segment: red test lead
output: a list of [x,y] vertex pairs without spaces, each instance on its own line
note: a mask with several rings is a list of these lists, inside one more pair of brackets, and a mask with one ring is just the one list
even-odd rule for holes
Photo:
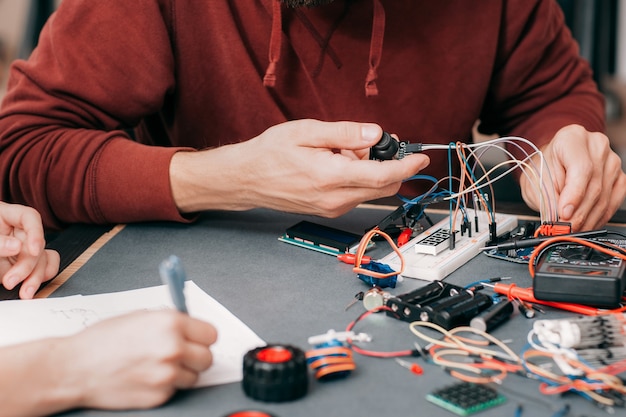
[[397,246],[400,247],[407,243],[410,239],[412,234],[412,229],[407,227],[402,231],[397,239]]
[[[510,299],[518,299],[527,302],[540,304],[584,315],[593,316],[603,313],[600,310],[594,307],[577,304],[537,300],[534,296],[532,288],[525,288],[519,287],[514,284],[509,284],[497,283],[493,286],[494,292],[505,295]],[[484,284],[482,285],[492,286],[488,284]]]

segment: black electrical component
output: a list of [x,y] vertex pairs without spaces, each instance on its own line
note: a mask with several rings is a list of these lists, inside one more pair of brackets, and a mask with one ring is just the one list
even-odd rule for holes
[[506,300],[502,300],[494,304],[477,316],[470,320],[470,327],[486,332],[490,332],[500,325],[508,320],[512,315],[514,311],[513,301],[507,299]]
[[470,320],[491,306],[493,302],[490,296],[455,285],[438,281],[434,281],[427,285],[414,291],[386,299],[386,306],[391,309],[386,314],[408,322],[419,321],[426,321],[434,323],[446,329],[469,324]]
[[382,160],[380,161],[395,159],[401,159],[410,154],[420,152],[422,151],[422,143],[411,143],[408,141],[399,141],[395,139],[387,132],[383,132],[381,138],[377,144],[370,148],[370,159],[373,160]]
[[269,402],[281,402],[294,400],[304,396],[308,388],[308,371],[305,353],[300,349],[294,346],[273,344],[248,351],[243,359],[243,379],[242,384],[245,394],[254,399]]

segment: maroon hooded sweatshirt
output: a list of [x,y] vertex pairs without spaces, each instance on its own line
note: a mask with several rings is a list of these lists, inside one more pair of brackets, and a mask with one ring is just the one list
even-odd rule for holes
[[[405,139],[433,143],[470,141],[473,123],[481,119],[481,130],[525,137],[542,146],[563,126],[577,122],[593,132],[604,130],[603,100],[554,0],[434,0],[339,0],[330,5],[313,8],[288,9],[273,0],[118,0],[96,1],[64,0],[42,31],[38,46],[27,61],[16,61],[11,69],[8,90],[0,112],[0,191],[2,200],[27,204],[39,210],[47,227],[56,229],[72,222],[105,223],[163,220],[185,221],[173,202],[168,173],[171,156],[182,148],[202,149],[248,140],[275,124],[301,118],[374,122]],[[431,165],[424,173],[440,177],[446,175],[447,152],[433,150]],[[209,179],[227,182],[228,178]]]

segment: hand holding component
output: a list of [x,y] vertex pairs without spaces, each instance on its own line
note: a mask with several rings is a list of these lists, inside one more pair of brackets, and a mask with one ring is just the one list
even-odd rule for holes
[[[262,207],[289,212],[335,217],[345,213],[363,202],[397,194],[403,180],[411,177],[428,165],[429,159],[426,155],[417,154],[384,163],[369,160],[369,150],[380,138],[382,130],[378,125],[367,123],[345,122],[325,122],[313,120],[296,120],[273,126],[253,139],[241,143],[198,152],[179,152],[174,155],[170,167],[170,175],[174,200],[181,212],[193,212],[210,209],[243,210]],[[206,178],[227,178],[229,181],[206,181]]]
[[[561,221],[571,222],[574,230],[588,230],[600,228],[609,221],[626,197],[626,175],[622,170],[620,157],[611,150],[608,138],[603,133],[589,132],[579,125],[570,125],[559,130],[551,141],[542,150],[554,184],[558,206],[558,213]],[[540,199],[535,187],[526,176],[521,176],[520,181],[523,198],[530,207],[536,210],[540,209]]]

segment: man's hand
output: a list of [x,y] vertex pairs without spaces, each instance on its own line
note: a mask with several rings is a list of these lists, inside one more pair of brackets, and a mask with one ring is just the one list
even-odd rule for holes
[[[550,143],[545,146],[542,151],[553,181],[556,195],[559,220],[572,223],[573,230],[591,230],[599,228],[607,223],[626,198],[626,175],[623,171],[619,156],[611,150],[608,138],[604,134],[589,132],[579,125],[570,125],[559,130]],[[532,209],[539,210],[540,201],[536,189],[523,174],[520,180],[523,198]]]
[[19,294],[21,299],[31,299],[42,283],[54,277],[58,271],[60,260],[57,252],[50,250],[45,250],[44,234],[40,214],[35,210],[25,206],[0,202],[0,279],[5,288],[10,290],[20,283],[22,283]]
[[170,174],[174,198],[181,212],[191,212],[211,209],[240,210],[263,207],[282,211],[333,217],[343,214],[363,202],[392,195],[398,192],[403,180],[412,176],[428,165],[429,159],[426,155],[414,154],[401,159],[381,162],[369,160],[369,148],[378,142],[383,130],[376,124],[349,122],[324,122],[313,120],[299,120],[284,123],[271,127],[260,135],[246,142],[201,152],[180,152],[175,155],[170,166]]

